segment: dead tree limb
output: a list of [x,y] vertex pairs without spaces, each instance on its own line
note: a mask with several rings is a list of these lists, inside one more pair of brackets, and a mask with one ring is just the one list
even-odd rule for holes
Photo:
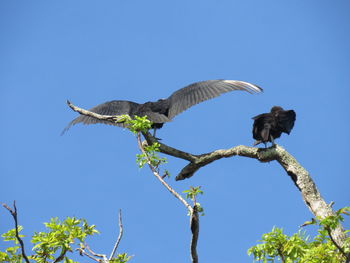
[[120,208],[118,217],[119,227],[119,234],[116,242],[111,253],[110,258],[109,256],[109,261],[111,261],[114,256],[120,242],[123,234],[122,216],[122,214],[121,209]]
[[119,120],[118,116],[104,115],[99,114],[83,109],[78,107],[74,105],[68,100],[66,102],[69,107],[74,111],[80,113],[80,114],[95,118],[101,120],[109,121],[112,123],[114,123]]
[[7,204],[2,204],[2,206],[8,210],[12,216],[14,220],[15,224],[16,236],[16,238],[20,244],[21,248],[21,253],[23,257],[26,262],[27,263],[31,263],[26,255],[24,247],[24,243],[22,239],[20,238],[18,228],[18,222],[17,213],[16,202],[14,201],[13,205],[14,209],[13,211],[9,206],[5,205]]
[[157,167],[154,167],[148,155],[144,149],[141,140],[140,132],[137,136],[138,145],[141,151],[146,159],[149,166],[152,172],[155,176],[170,192],[172,194],[181,202],[184,204],[184,205],[188,210],[190,214],[190,226],[192,234],[192,236],[190,248],[190,252],[192,260],[192,263],[198,263],[197,244],[199,233],[199,217],[197,209],[196,201],[194,199],[194,204],[193,208],[188,204],[186,200],[168,185],[159,174],[158,170],[157,172]]
[[197,245],[199,234],[199,219],[198,208],[196,204],[194,204],[193,209],[192,216],[191,214],[190,224],[192,235],[191,243],[190,247],[192,260],[192,263],[198,263]]
[[[176,177],[176,180],[182,180],[190,177],[203,166],[220,159],[235,156],[241,156],[256,159],[262,162],[277,161],[283,168],[290,177],[300,192],[305,203],[314,216],[322,218],[332,215],[335,215],[330,205],[325,202],[307,170],[301,166],[293,156],[280,146],[276,145],[269,148],[257,148],[240,145],[226,150],[217,150],[212,152],[199,155],[195,155],[181,151],[166,145],[158,141],[147,132],[142,134],[150,145],[157,141],[160,145],[160,152],[171,156],[189,161],[190,163],[185,166]],[[337,225],[339,226],[331,232],[332,236],[339,246],[342,247],[346,238],[345,232],[341,225]],[[99,116],[92,116],[90,113],[86,114],[87,111],[80,111],[79,108],[74,106],[76,111],[82,114],[98,118],[99,120]],[[113,119],[109,119],[111,122]],[[69,106],[73,109],[71,105]]]
[[[93,251],[92,250],[86,242],[84,246],[85,246],[85,247],[91,255],[95,257],[95,261],[96,259],[99,261],[97,262],[108,263],[109,261],[106,256],[107,255],[101,254],[96,253]],[[100,258],[101,259],[98,259],[96,258]],[[91,256],[90,258],[92,258]]]
[[191,214],[193,213],[193,209],[183,197],[179,194],[167,183],[164,180],[159,174],[156,168],[156,167],[153,166],[151,161],[144,149],[142,143],[140,134],[137,135],[137,140],[139,148],[145,157],[147,161],[147,163],[155,177],[161,182],[166,189],[186,207]]
[[[203,166],[220,159],[235,156],[240,156],[247,157],[259,160],[261,162],[277,161],[283,168],[290,177],[300,192],[306,205],[315,217],[325,218],[334,214],[332,208],[325,202],[310,175],[308,171],[298,163],[296,159],[283,148],[277,145],[269,148],[257,148],[240,145],[226,150],[217,150],[209,153],[198,155],[191,155],[195,160],[186,165],[177,176],[175,180],[182,180],[190,177]],[[346,235],[343,228],[339,225],[336,229],[332,231],[332,236],[339,246],[342,247],[346,238]],[[173,156],[181,158],[182,157],[172,155],[172,151],[169,151],[167,147],[160,143],[160,151]]]

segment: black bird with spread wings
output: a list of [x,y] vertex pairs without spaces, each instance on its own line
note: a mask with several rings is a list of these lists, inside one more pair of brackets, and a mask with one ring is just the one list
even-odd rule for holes
[[272,142],[274,145],[274,139],[279,138],[283,132],[289,135],[292,129],[293,129],[294,123],[296,119],[296,113],[292,110],[285,110],[279,106],[275,106],[271,108],[270,113],[264,113],[256,116],[252,118],[254,121],[252,133],[255,140],[254,146],[260,143],[264,143],[266,147],[266,142]]
[[[115,100],[103,103],[92,108],[89,111],[103,115],[122,115],[126,114],[132,117],[136,115],[141,117],[147,115],[148,118],[153,124],[154,131],[162,127],[164,123],[171,121],[174,117],[192,106],[201,102],[218,96],[224,93],[236,90],[246,91],[250,93],[257,93],[262,92],[261,88],[255,85],[246,82],[233,80],[208,80],[206,81],[196,82],[174,92],[171,96],[166,99],[160,99],[155,102],[148,102],[140,104],[131,101],[119,100]],[[72,126],[78,123],[89,124],[93,124],[100,123],[114,125],[124,127],[124,123],[114,123],[97,119],[89,116],[81,115],[69,123],[67,127],[63,130],[62,134],[68,130]]]

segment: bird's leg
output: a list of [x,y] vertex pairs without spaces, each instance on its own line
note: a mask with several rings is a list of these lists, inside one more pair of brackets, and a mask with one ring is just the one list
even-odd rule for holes
[[154,126],[153,131],[154,129],[153,136],[154,137],[156,137],[156,128]]
[[254,141],[253,146],[255,146],[261,143],[263,141],[255,140],[255,143]]
[[273,136],[270,134],[270,139],[273,147],[274,145],[275,147],[275,144]]
[[161,138],[157,138],[156,135],[156,129],[154,126],[153,130],[154,128],[153,136],[155,139],[159,141],[160,139],[161,141]]

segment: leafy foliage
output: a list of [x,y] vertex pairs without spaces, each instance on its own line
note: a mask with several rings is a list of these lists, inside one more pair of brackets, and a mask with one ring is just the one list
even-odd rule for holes
[[345,243],[342,248],[339,249],[333,241],[330,232],[337,227],[340,222],[344,220],[342,214],[348,214],[350,207],[345,207],[335,212],[335,214],[322,219],[317,218],[303,224],[303,226],[314,224],[318,224],[318,234],[312,239],[308,236],[306,236],[305,231],[300,230],[291,236],[284,235],[282,229],[274,227],[270,233],[263,234],[261,243],[251,247],[248,251],[248,255],[253,255],[255,261],[266,262],[275,262],[275,260],[279,260],[285,263],[334,263],[345,262],[346,258],[350,251],[350,237],[347,238]]
[[[94,225],[88,225],[85,219],[78,219],[74,217],[68,217],[62,222],[57,218],[53,218],[47,223],[44,224],[48,232],[35,232],[31,240],[34,245],[32,249],[34,254],[28,257],[31,261],[40,263],[57,262],[63,261],[66,263],[76,263],[67,256],[67,252],[73,252],[74,248],[73,245],[78,241],[81,248],[87,237],[98,233]],[[23,259],[16,235],[16,229],[12,229],[1,235],[4,241],[11,241],[15,243],[15,245],[7,248],[4,252],[0,252],[0,262],[22,263]],[[131,258],[125,254],[120,254],[110,262],[119,263],[126,263]],[[23,229],[20,225],[17,230],[20,231]]]
[[204,193],[201,189],[200,191],[201,186],[195,187],[190,186],[190,189],[182,191],[184,192],[182,193],[186,193],[186,197],[187,199],[191,199],[196,207],[198,213],[202,216],[204,216],[204,208],[196,201],[196,197],[200,194],[202,195]]
[[[160,158],[158,155],[160,144],[156,142],[151,145],[147,145],[143,147],[145,153],[137,154],[136,157],[136,161],[140,169],[147,163],[148,159],[150,160],[152,166],[156,168],[161,164],[166,163],[166,158]],[[122,122],[125,123],[129,130],[135,134],[139,134],[141,132],[145,132],[152,128],[152,122],[146,118],[147,116],[140,117],[135,115],[133,119],[127,115],[120,115],[118,122]],[[169,176],[169,174],[166,170],[166,176]]]
[[58,218],[52,218],[49,223],[43,223],[49,231],[47,232],[35,232],[32,238],[31,242],[35,244],[32,250],[36,253],[31,257],[39,263],[45,263],[47,259],[53,260],[57,251],[61,251],[59,257],[65,257],[66,252],[73,252],[72,244],[74,244],[76,239],[80,241],[80,242],[84,242],[87,236],[92,235],[98,232],[94,225],[90,226],[83,220],[68,217],[62,222],[59,221]]
[[[6,248],[5,252],[0,251],[0,262],[22,262],[22,256],[19,252],[21,247],[17,244],[19,243],[16,237],[16,229],[14,228],[5,233],[1,235],[4,241],[12,241],[16,244],[14,246]],[[18,226],[18,232],[22,231],[23,227],[22,226]],[[22,235],[18,235],[22,238],[24,236]]]
[[119,254],[118,253],[117,258],[112,258],[114,259],[110,260],[110,263],[125,263],[132,258],[130,257],[132,256],[127,256],[127,254],[125,253],[121,254]]
[[134,116],[133,120],[129,115],[121,115],[119,116],[118,117],[118,121],[116,122],[121,122],[125,123],[129,130],[135,134],[136,134],[139,132],[145,132],[150,129],[152,128],[152,122],[146,118],[148,117],[146,116],[141,117],[137,116]]
[[203,194],[203,192],[204,191],[200,190],[201,186],[195,187],[190,186],[190,189],[182,191],[184,192],[182,193],[186,193],[186,198],[193,200],[195,200],[197,195],[199,194]]
[[[149,158],[150,161],[152,166],[156,168],[160,167],[158,166],[167,162],[166,158],[162,158],[158,156],[159,148],[160,144],[156,142],[149,146],[148,145],[143,147],[145,153],[137,154],[136,157],[136,161],[138,164],[139,168],[142,168],[147,162]],[[166,175],[169,176],[169,174],[166,170]]]

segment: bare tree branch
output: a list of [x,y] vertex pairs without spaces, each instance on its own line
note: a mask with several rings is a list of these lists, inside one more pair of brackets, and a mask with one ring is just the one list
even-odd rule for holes
[[138,133],[137,138],[138,144],[141,151],[145,157],[149,166],[153,173],[162,184],[178,199],[182,202],[189,211],[191,217],[190,222],[190,226],[192,234],[191,244],[190,247],[190,251],[193,263],[198,263],[198,259],[197,250],[196,250],[199,232],[199,219],[196,202],[194,199],[194,204],[193,208],[188,204],[186,200],[168,185],[159,174],[156,168],[152,164],[150,159],[148,155],[144,149],[142,144],[141,139],[140,133]]
[[81,248],[77,249],[80,251],[80,255],[84,254],[85,255],[91,259],[97,262],[100,262],[101,260],[94,257],[88,253],[83,249],[79,249]]
[[[183,168],[176,178],[176,180],[182,180],[190,177],[202,167],[214,161],[224,158],[235,156],[240,156],[247,157],[259,160],[261,162],[277,161],[284,169],[300,192],[305,203],[314,216],[324,218],[334,214],[332,208],[325,202],[310,175],[296,160],[296,159],[280,146],[276,145],[269,148],[261,148],[249,147],[241,145],[225,150],[218,150],[208,153],[199,155],[195,155],[178,150],[159,142],[147,132],[143,134],[147,141],[150,145],[156,141],[160,144],[160,152],[189,161],[190,163]],[[337,244],[342,247],[346,238],[345,232],[341,225],[338,225],[336,229],[332,230],[332,236]],[[97,116],[93,116],[90,114],[84,114],[87,112],[75,110],[79,112],[79,113],[101,119]],[[158,175],[163,185],[167,185],[159,175]],[[188,204],[182,201],[187,208],[189,207],[193,210]],[[107,116],[106,118],[102,118],[102,120],[106,120],[113,116]],[[156,176],[157,172],[152,170]],[[171,193],[172,191],[168,187],[166,186]]]
[[67,101],[67,105],[74,111],[79,113],[83,115],[89,116],[100,120],[111,121],[109,122],[114,123],[119,120],[118,116],[104,115],[99,114],[83,109],[78,107],[74,105],[68,100]]
[[275,152],[267,150],[272,148],[258,148],[245,146],[241,145],[225,150],[217,150],[212,152],[199,155],[190,154],[176,149],[168,146],[158,141],[149,133],[142,133],[149,144],[156,142],[160,144],[159,150],[163,153],[174,157],[179,158],[190,161],[190,163],[183,168],[176,178],[177,181],[192,177],[197,170],[206,165],[222,158],[226,158],[238,155],[241,156],[253,158],[260,160],[262,162],[268,162],[276,159]]
[[118,219],[119,223],[119,234],[116,242],[109,258],[109,260],[112,260],[120,242],[123,234],[122,216],[121,208],[119,211],[119,217],[118,215],[119,221]]
[[14,210],[13,210],[5,204],[2,204],[2,206],[8,210],[10,212],[14,219],[15,224],[16,236],[17,239],[20,244],[21,248],[22,255],[26,262],[29,263],[31,263],[26,255],[24,247],[24,243],[22,239],[20,238],[18,230],[18,225],[17,212],[16,203],[14,200],[13,204]]
[[97,257],[101,258],[103,260],[99,260],[100,263],[100,261],[105,262],[109,262],[106,256],[107,255],[101,254],[95,253],[95,252],[91,250],[91,249],[87,243],[85,243],[85,246],[91,255]]
[[192,234],[192,238],[190,247],[192,260],[192,263],[198,263],[197,246],[198,239],[199,233],[199,220],[198,209],[196,203],[196,201],[193,207],[193,211],[191,215],[190,225]]
[[[67,99],[67,104],[72,110],[81,114],[101,120],[108,121],[112,123],[114,123],[120,119],[118,116],[104,115],[98,114],[81,108],[74,105],[69,101]],[[168,146],[164,144],[161,144],[161,152],[166,154],[193,162],[196,161],[198,156],[187,153],[174,148]],[[151,133],[143,133],[143,134],[149,144],[150,145],[154,143],[159,141],[150,134]]]
[[199,156],[200,155],[195,155],[179,150],[162,143],[159,141],[148,132],[144,132],[142,133],[146,140],[149,145],[151,145],[156,142],[160,144],[160,152],[167,154],[174,157],[186,160],[191,162],[195,162],[198,160]]
[[193,211],[192,207],[188,204],[186,200],[180,195],[168,184],[167,184],[159,174],[155,167],[152,164],[150,159],[148,155],[145,151],[142,144],[141,139],[140,133],[138,133],[137,136],[137,140],[139,148],[144,155],[147,161],[147,163],[155,177],[167,188],[169,192],[173,195],[182,203],[183,203],[186,208],[192,213]]
[[97,262],[101,262],[102,260],[98,258],[96,258],[91,255],[87,252],[85,250],[86,246],[85,246],[75,249],[80,252],[78,253],[82,256],[85,255],[91,259]]
[[[257,148],[240,145],[226,150],[217,150],[209,153],[198,155],[191,155],[196,159],[185,166],[177,176],[175,180],[182,180],[190,177],[194,175],[194,173],[202,167],[214,161],[224,158],[235,156],[240,156],[247,157],[259,160],[261,162],[277,161],[282,166],[302,195],[303,200],[314,216],[324,218],[334,214],[332,208],[324,200],[307,170],[300,165],[293,156],[280,146],[276,145],[269,148]],[[340,224],[336,229],[332,230],[332,236],[339,246],[342,247],[346,237],[344,230]],[[160,142],[160,151],[164,153],[172,155],[172,152],[168,151]]]
[[63,260],[66,253],[67,253],[67,249],[66,248],[62,248],[62,250],[60,254],[53,262],[54,263],[55,263],[59,262]]

